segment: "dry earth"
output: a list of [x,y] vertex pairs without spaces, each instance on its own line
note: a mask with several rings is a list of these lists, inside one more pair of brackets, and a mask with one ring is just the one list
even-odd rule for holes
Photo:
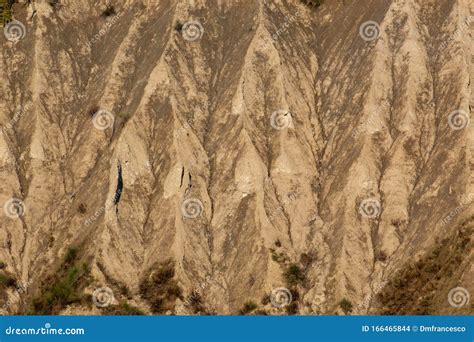
[[469,0],[327,0],[318,8],[297,0],[143,0],[113,1],[109,10],[105,0],[35,0],[13,6],[14,19],[0,37],[0,203],[5,206],[0,218],[1,299],[4,313],[97,314],[101,313],[210,314],[312,314],[375,313],[473,314],[474,289],[472,241],[474,144],[473,124],[469,122],[474,103],[474,3]]

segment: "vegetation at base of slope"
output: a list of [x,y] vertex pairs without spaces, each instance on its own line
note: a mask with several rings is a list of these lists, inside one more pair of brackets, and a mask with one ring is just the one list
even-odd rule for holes
[[124,302],[117,305],[110,305],[106,307],[103,308],[104,314],[109,315],[135,315],[133,316],[141,315],[145,315],[145,313],[140,309],[125,302]]
[[12,9],[13,3],[16,1],[12,0],[0,0],[0,25],[4,25],[12,20],[13,12],[12,14]]
[[90,271],[88,263],[81,261],[79,255],[79,250],[74,247],[68,249],[63,261],[59,268],[43,282],[44,286],[40,290],[39,294],[32,298],[30,306],[26,308],[26,313],[30,315],[53,315],[58,314],[69,305],[73,304],[86,302],[87,297],[83,293],[84,288],[87,286],[90,280]]
[[175,303],[178,298],[183,300],[182,291],[176,280],[174,279],[175,273],[174,263],[171,259],[165,262],[157,264],[151,268],[147,274],[140,283],[139,288],[141,297],[147,301],[150,304],[152,312],[156,314],[163,314],[169,312],[174,312],[175,307]]
[[464,262],[465,256],[472,252],[472,236],[474,229],[474,217],[471,217],[459,226],[452,235],[440,241],[425,255],[417,261],[407,265],[395,274],[377,297],[378,302],[373,306],[380,308],[378,313],[386,315],[421,315],[446,314],[453,310],[458,314],[462,314],[461,311],[474,312],[472,303],[468,303],[463,309],[451,307],[448,302],[448,291],[458,286],[465,286],[469,284],[458,284],[455,279],[460,279],[464,268],[471,267]]

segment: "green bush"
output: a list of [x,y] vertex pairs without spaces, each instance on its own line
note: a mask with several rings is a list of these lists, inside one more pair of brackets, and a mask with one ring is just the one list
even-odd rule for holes
[[339,303],[340,308],[341,308],[346,315],[351,312],[352,312],[353,308],[353,305],[351,301],[346,298],[343,298]]
[[177,32],[181,32],[184,25],[181,21],[178,20],[175,24],[175,29]]
[[301,269],[296,263],[291,263],[287,268],[284,273],[284,278],[285,276],[286,282],[290,285],[297,285],[298,283],[302,283],[305,279],[304,273]]
[[257,304],[252,301],[249,301],[245,303],[240,311],[241,316],[242,315],[245,315],[250,313],[256,309],[257,308]]
[[132,306],[127,303],[121,303],[117,305],[111,305],[104,308],[105,313],[108,315],[127,315],[132,316],[145,315],[143,311],[140,309],[134,306]]
[[12,8],[14,1],[15,0],[0,0],[0,11],[1,9],[0,18],[0,24],[4,25],[12,20],[13,17]]
[[77,258],[78,250],[76,247],[70,247],[67,251],[65,256],[64,261],[65,264],[69,264],[75,260]]
[[78,256],[79,252],[77,248],[70,248],[67,253],[62,264],[56,272],[46,279],[45,283],[46,285],[37,296],[32,299],[32,304],[28,314],[41,315],[46,315],[57,314],[68,305],[82,301],[84,297],[82,293],[89,280],[90,269],[87,263],[78,261]]

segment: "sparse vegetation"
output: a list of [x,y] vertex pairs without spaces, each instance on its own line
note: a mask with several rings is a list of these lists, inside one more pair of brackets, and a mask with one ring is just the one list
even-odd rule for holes
[[249,301],[245,303],[239,313],[242,315],[245,315],[250,313],[256,309],[257,309],[257,305],[256,303],[252,301]]
[[105,18],[110,17],[116,15],[116,11],[114,6],[110,3],[106,5],[106,7],[102,13],[101,16]]
[[84,203],[80,203],[78,207],[78,212],[82,214],[85,214],[87,212],[87,208]]
[[324,2],[324,0],[302,0],[304,3],[308,5],[313,7],[317,7],[321,6]]
[[175,24],[175,29],[177,32],[181,32],[183,27],[183,23],[182,22],[178,20]]
[[104,308],[104,310],[105,314],[110,315],[135,315],[133,316],[141,315],[145,315],[145,313],[140,309],[127,303],[121,303],[117,305],[111,305]]
[[82,292],[88,282],[89,278],[90,270],[87,263],[79,261],[77,248],[70,248],[67,252],[63,262],[59,269],[44,282],[46,285],[37,296],[32,299],[31,307],[28,314],[39,315],[46,315],[57,314],[68,305],[82,301],[84,297]]
[[78,252],[78,248],[74,247],[70,247],[67,251],[65,256],[64,258],[64,262],[65,264],[69,264],[73,262],[77,257]]
[[2,272],[4,273],[0,273],[0,288],[5,289],[3,288],[11,287],[15,287],[17,283],[16,279],[10,274],[6,272]]
[[267,316],[268,314],[266,310],[262,309],[259,309],[255,311],[254,314],[256,315],[263,316]]
[[299,292],[296,288],[291,288],[290,291],[292,296],[292,300],[290,304],[287,306],[286,307],[286,311],[288,315],[294,315],[298,313],[299,307],[299,301],[300,297]]
[[384,251],[380,250],[378,250],[375,255],[375,259],[382,262],[385,262],[387,259],[388,258],[386,253]]
[[[300,303],[299,302],[300,297],[298,290],[298,286],[305,286],[306,278],[305,272],[309,269],[310,265],[317,259],[317,254],[313,251],[306,253],[302,253],[300,256],[300,262],[303,268],[297,263],[291,263],[289,258],[283,252],[277,253],[275,248],[269,248],[272,256],[272,260],[279,263],[283,271],[283,278],[285,279],[286,287],[291,291],[292,297],[292,301],[289,305],[285,307],[287,314],[292,315],[298,313]],[[270,303],[270,295],[265,295],[261,301],[262,305],[266,305]],[[278,239],[274,244],[279,247],[280,242]]]
[[343,298],[339,303],[340,308],[341,308],[346,315],[353,311],[353,305],[351,301],[346,298]]
[[270,303],[271,299],[270,300],[270,295],[266,294],[265,294],[262,299],[261,302],[262,305],[266,305]]
[[299,265],[295,263],[291,263],[287,268],[284,273],[285,281],[286,279],[287,284],[292,285],[296,285],[303,282],[305,278],[304,274]]
[[142,280],[140,284],[140,293],[143,298],[149,302],[153,313],[162,314],[168,311],[173,311],[176,299],[178,298],[182,299],[182,291],[174,277],[175,273],[174,264],[171,260],[158,265],[151,270],[148,277]]
[[11,21],[13,17],[12,7],[15,1],[16,0],[0,0],[0,25],[4,25]]
[[[437,242],[435,246],[425,255],[415,262],[410,263],[397,272],[378,295],[376,305],[380,307],[379,313],[386,315],[413,315],[444,314],[449,313],[450,306],[446,302],[447,290],[457,286],[456,279],[460,279],[463,272],[471,266],[467,264],[462,264],[463,256],[469,253],[472,248],[472,238],[474,227],[474,216],[458,227],[456,231],[447,238]],[[466,312],[460,312],[461,308],[457,308],[457,314],[469,313],[473,309],[466,306]],[[445,293],[445,295],[434,296],[433,293]]]
[[13,288],[17,286],[17,282],[14,276],[5,270],[0,271],[0,305],[4,305],[8,298],[7,293],[7,289],[9,288]]
[[272,256],[272,260],[278,263],[283,263],[287,261],[288,259],[283,252],[278,253],[274,248],[270,248],[271,256]]
[[296,301],[292,301],[287,307],[286,305],[286,311],[288,315],[294,315],[298,313],[298,311],[299,307],[297,302]]
[[102,263],[98,262],[96,264],[99,269],[102,273],[105,279],[107,284],[108,284],[116,291],[121,295],[125,297],[130,298],[130,292],[127,286],[119,281],[115,279],[109,274],[107,270]]
[[94,117],[94,116],[100,109],[99,107],[95,105],[95,106],[90,107],[87,112],[89,117]]
[[203,313],[207,313],[203,305],[203,302],[202,297],[198,290],[194,289],[193,289],[187,298],[187,302],[192,309],[194,314]]

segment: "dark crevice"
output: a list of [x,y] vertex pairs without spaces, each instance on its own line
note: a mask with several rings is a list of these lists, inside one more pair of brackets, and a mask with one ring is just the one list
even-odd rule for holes
[[123,188],[123,184],[122,171],[121,161],[119,159],[117,167],[118,171],[118,175],[116,191],[114,197],[114,203],[116,206],[116,213],[118,213],[118,204],[120,200]]
[[189,180],[187,189],[185,191],[185,197],[190,191],[191,193],[192,185],[192,177],[190,173],[188,173]]

